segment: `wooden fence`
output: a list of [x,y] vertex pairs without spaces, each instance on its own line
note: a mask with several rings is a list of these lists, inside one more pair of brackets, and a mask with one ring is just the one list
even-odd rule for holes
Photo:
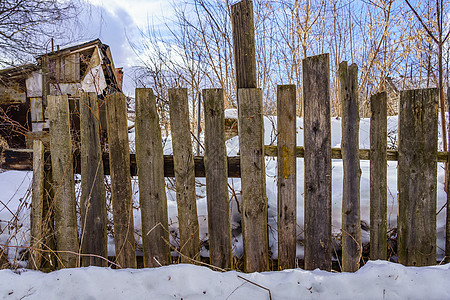
[[[52,109],[50,127],[51,168],[53,180],[56,240],[60,267],[68,267],[106,264],[100,257],[106,257],[106,208],[103,175],[110,174],[116,256],[116,264],[122,267],[136,267],[136,258],[132,214],[131,175],[137,175],[139,180],[144,256],[144,266],[151,267],[170,263],[167,205],[164,176],[175,176],[181,246],[178,250],[184,262],[199,262],[199,229],[195,197],[195,176],[206,176],[208,207],[210,264],[222,269],[232,269],[230,206],[227,183],[228,172],[242,179],[241,204],[245,272],[268,270],[267,201],[265,193],[264,156],[278,156],[278,237],[280,269],[295,267],[296,231],[296,157],[305,157],[305,268],[330,270],[332,258],[331,225],[331,158],[342,158],[344,166],[343,204],[342,209],[343,271],[358,270],[362,251],[359,200],[360,159],[371,159],[371,259],[386,259],[387,222],[386,175],[387,160],[398,160],[399,213],[398,218],[398,261],[407,265],[428,265],[436,263],[436,161],[446,161],[447,153],[437,153],[437,90],[431,89],[402,92],[399,122],[399,150],[387,152],[386,147],[386,93],[376,94],[372,99],[371,150],[358,150],[358,109],[354,85],[357,67],[342,65],[343,123],[342,150],[331,148],[330,138],[329,93],[327,86],[328,55],[304,59],[305,72],[311,72],[315,75],[304,82],[305,99],[304,148],[295,146],[295,86],[278,86],[278,146],[263,146],[262,100],[260,89],[239,89],[240,157],[226,157],[223,94],[221,89],[204,90],[205,112],[205,157],[193,157],[186,106],[188,101],[186,88],[169,90],[173,138],[173,157],[164,157],[155,99],[151,89],[137,89],[136,94],[136,154],[129,154],[125,105],[125,98],[119,93],[107,98],[109,158],[101,157],[97,117],[92,114],[98,109],[91,95],[82,97],[81,128],[82,148],[75,165],[81,162],[81,226],[78,238],[75,214],[74,174],[66,96],[49,97]],[[44,206],[44,175],[50,168],[43,163],[45,157],[42,142],[36,140],[34,151],[33,207],[32,240],[39,240],[43,234],[35,226],[43,222],[42,212],[36,212],[35,208]],[[34,249],[43,245],[33,242]],[[79,252],[83,259],[77,262]]]
[[[232,14],[237,79],[240,157],[227,157],[225,146],[223,91],[219,89],[203,89],[205,130],[205,157],[193,157],[188,116],[188,97],[186,89],[170,89],[168,94],[174,156],[164,156],[155,98],[151,89],[136,89],[136,154],[130,154],[127,130],[125,97],[119,93],[111,94],[106,101],[109,152],[102,154],[99,133],[99,114],[95,94],[84,95],[80,100],[81,150],[72,156],[67,96],[49,96],[51,165],[44,163],[46,156],[42,142],[35,141],[33,153],[32,253],[29,266],[41,269],[45,243],[43,232],[52,226],[44,204],[52,201],[55,208],[54,222],[58,265],[62,267],[105,265],[106,251],[106,209],[103,176],[110,174],[116,258],[115,264],[121,267],[136,267],[131,181],[131,176],[138,176],[139,183],[144,266],[151,267],[170,264],[170,250],[178,251],[182,262],[199,262],[199,230],[195,194],[195,177],[206,176],[210,264],[220,269],[233,269],[229,200],[227,178],[240,177],[242,181],[241,200],[242,230],[244,249],[244,268],[246,272],[265,271],[269,266],[265,156],[278,156],[278,248],[280,269],[296,267],[296,157],[304,157],[305,269],[331,270],[332,256],[331,211],[331,159],[343,159],[344,170],[342,217],[343,271],[358,270],[362,252],[359,196],[360,172],[359,159],[370,160],[370,239],[371,259],[387,259],[387,212],[386,169],[388,160],[398,160],[398,259],[401,264],[419,266],[436,264],[436,187],[437,161],[447,162],[448,154],[437,152],[437,89],[426,89],[401,92],[399,123],[399,151],[387,151],[386,146],[387,135],[386,92],[371,97],[370,149],[359,149],[358,134],[359,125],[357,83],[358,66],[342,63],[339,67],[340,95],[342,103],[342,149],[331,149],[329,56],[325,54],[303,59],[304,147],[296,147],[296,86],[279,86],[277,91],[278,123],[277,146],[264,146],[264,134],[261,91],[256,85],[254,42],[251,0],[233,5]],[[170,249],[169,239],[166,195],[164,177],[175,177],[180,239],[180,248]],[[30,152],[5,150],[2,166],[23,169],[31,168]],[[81,213],[80,230],[77,237],[77,220],[75,216],[74,173],[81,173]],[[50,170],[53,177],[53,192],[48,193],[47,183]],[[23,157],[20,163],[14,160],[15,155]]]

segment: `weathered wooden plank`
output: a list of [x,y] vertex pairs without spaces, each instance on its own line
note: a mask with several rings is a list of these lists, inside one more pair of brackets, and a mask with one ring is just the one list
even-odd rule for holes
[[42,97],[37,97],[33,98],[30,98],[31,117],[31,121],[34,122],[42,122],[46,121],[44,119],[43,108]]
[[387,93],[383,92],[373,95],[370,100],[371,105],[370,140],[371,145],[370,158],[370,259],[375,260],[380,259],[387,260],[387,149]]
[[232,247],[230,215],[231,206],[228,192],[227,171],[227,155],[225,141],[224,95],[222,89],[208,89],[203,91],[205,130],[205,154],[206,184],[208,216],[209,249],[210,257],[210,263],[215,266],[225,269],[232,269]]
[[[49,272],[57,269],[58,263],[56,240],[55,223],[55,206],[53,184],[52,176],[52,172],[46,170],[44,180],[43,216],[42,235],[42,246],[47,250],[42,254],[41,266],[40,270],[42,271]],[[47,163],[47,156],[46,158],[45,158]]]
[[[3,149],[4,153],[0,153],[0,168],[7,170],[19,170],[28,171],[32,170],[33,151],[29,149]],[[231,156],[227,158],[228,162],[228,178],[240,178],[240,156]],[[164,155],[164,177],[174,177],[173,166],[173,155]],[[194,156],[195,172],[195,177],[205,177],[204,160],[203,156]],[[278,154],[277,146],[268,146],[264,146],[265,156],[272,157],[276,157]],[[136,161],[135,154],[130,154],[130,166],[131,176],[137,176]],[[80,156],[79,152],[75,151],[74,156],[74,174],[80,174]],[[110,175],[109,164],[109,157],[108,153],[103,153],[103,157],[104,171],[105,175]],[[359,149],[359,160],[370,160],[370,149]],[[398,151],[394,150],[387,150],[387,161],[398,161]],[[342,159],[341,148],[331,148],[331,159]],[[436,162],[447,162],[448,152],[437,152]],[[295,154],[297,158],[304,158],[304,147],[297,146]],[[50,170],[51,166],[46,159],[45,169]],[[49,155],[46,152],[46,157]]]
[[180,252],[182,253],[181,262],[189,262],[189,259],[199,259],[199,229],[197,211],[195,188],[195,179],[194,166],[188,110],[188,100],[187,89],[169,89],[170,124],[172,131],[172,142],[174,158],[174,169],[176,185],[177,203],[180,238]]
[[329,55],[326,54],[307,58],[303,60],[303,86],[304,108],[304,142],[305,186],[304,190],[305,212],[305,269],[312,270],[317,268],[330,271],[332,254],[331,225],[331,130],[330,108],[329,73]]
[[136,137],[135,141],[136,149],[136,159],[139,182],[139,197],[141,212],[142,233],[143,247],[143,257],[144,267],[157,267],[163,265],[167,265],[171,262],[170,257],[170,249],[168,244],[169,238],[168,214],[164,175],[164,163],[161,132],[155,98],[152,89],[137,88],[136,91]]
[[78,238],[77,233],[76,204],[74,182],[72,146],[69,119],[69,106],[67,94],[63,96],[48,96],[50,145],[52,161],[53,183],[55,210],[55,225],[57,241],[57,250],[62,252],[58,253],[61,268],[71,268],[77,266]]
[[114,235],[116,255],[116,262],[123,268],[136,268],[137,265],[136,260],[133,212],[131,179],[130,168],[124,167],[130,165],[129,144],[128,139],[126,97],[121,93],[115,93],[106,98],[106,109],[108,133],[109,156],[111,176],[111,195],[113,211],[114,231]]
[[[445,262],[448,263],[450,262],[450,207],[450,191],[449,187],[450,179],[450,156],[447,161],[447,169],[446,167],[447,174],[446,178],[447,182],[447,197],[446,218],[446,234],[445,251],[445,255],[446,259]],[[450,114],[450,87],[448,87],[447,92],[447,106]],[[449,146],[450,144],[450,131],[448,135],[449,139]],[[449,126],[449,132],[450,130],[450,123]]]
[[43,104],[44,120],[48,118],[48,111],[47,113],[48,103],[47,98],[50,94],[50,89],[51,73],[50,69],[48,56],[42,56],[42,62],[41,60],[42,66],[42,100]]
[[252,88],[254,89],[238,89],[239,107],[239,127],[240,137],[239,141],[241,162],[241,218],[244,249],[244,268],[245,272],[260,272],[268,270],[268,245],[267,218],[268,214],[265,179],[264,140],[264,132],[262,110],[262,96],[261,89]]
[[92,256],[82,256],[82,266],[107,266],[106,260],[99,257],[107,258],[107,215],[105,191],[103,165],[99,126],[99,114],[97,94],[93,93],[88,94],[82,94],[80,100],[80,118],[81,152],[81,196],[80,201],[81,223],[80,221],[81,229],[80,241],[82,253],[92,255]]
[[236,76],[236,89],[245,88],[257,88],[255,45],[255,39],[253,13],[253,2],[249,0],[243,0],[231,6],[231,15],[233,38],[233,45]]
[[40,269],[42,258],[42,252],[41,252],[43,240],[43,214],[44,192],[45,179],[44,162],[44,154],[45,150],[44,145],[41,140],[35,140],[33,143],[33,170],[32,193],[32,200],[30,216],[31,230],[30,229],[31,248],[28,263],[28,268],[38,270]]
[[[274,157],[278,155],[277,146],[265,146],[265,155],[270,157]],[[370,149],[359,149],[359,160],[370,160]],[[387,150],[387,161],[398,161],[398,151],[394,150]],[[434,158],[436,162],[447,162],[448,152],[438,152]],[[331,159],[342,159],[342,152],[340,148],[331,148]],[[296,149],[296,157],[300,158],[304,157],[304,147],[298,146]]]
[[346,61],[340,63],[338,71],[340,86],[340,97],[342,113],[342,142],[341,142],[343,161],[343,186],[342,209],[342,271],[347,272],[356,272],[359,268],[362,252],[360,212],[360,181],[361,173],[359,157],[359,114],[358,91],[358,68],[356,64],[348,66]]
[[438,89],[432,89],[402,91],[400,97],[399,128],[398,194],[398,261],[405,265],[418,266],[432,265],[436,263],[436,211],[437,165],[435,159],[437,150],[438,126],[437,112],[438,106]]
[[33,149],[0,149],[0,168],[7,170],[12,170],[29,171],[33,170]]
[[296,158],[295,154],[296,148],[296,85],[279,85],[277,88],[277,142],[278,156],[277,160],[278,170],[278,177],[277,181],[278,189],[278,199],[277,203],[278,209],[278,265],[280,270],[295,268],[296,252],[297,205],[296,196]]

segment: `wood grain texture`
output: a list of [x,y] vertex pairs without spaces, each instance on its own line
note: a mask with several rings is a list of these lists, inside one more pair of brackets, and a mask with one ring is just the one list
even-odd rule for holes
[[232,259],[232,245],[230,216],[231,212],[230,198],[228,192],[227,163],[227,155],[225,143],[224,93],[222,89],[207,89],[203,90],[205,131],[205,157],[206,183],[208,218],[209,250],[210,258],[210,263],[215,266],[225,269],[231,269],[233,264]]
[[362,254],[360,211],[360,181],[361,173],[359,157],[359,120],[358,85],[358,68],[356,64],[348,66],[346,61],[339,64],[338,72],[340,85],[340,97],[342,113],[342,142],[341,142],[343,162],[343,186],[342,209],[342,271],[347,272],[355,272],[359,269],[360,261]]
[[108,254],[107,249],[107,215],[103,165],[99,126],[99,112],[97,95],[93,93],[82,94],[80,98],[80,128],[81,150],[81,190],[80,207],[81,219],[80,223],[81,227],[80,241],[82,254],[94,254],[95,256],[82,256],[82,266],[107,266],[106,260],[99,257],[107,258]]
[[332,244],[331,237],[331,134],[330,108],[329,73],[329,55],[325,54],[307,58],[303,60],[303,87],[304,109],[304,143],[305,185],[304,189],[305,225],[305,269],[312,270],[318,268],[331,271]]
[[[0,156],[0,168],[8,170],[32,170],[33,151],[29,149],[4,149]],[[228,178],[240,178],[240,160],[239,156],[227,156],[228,164]],[[173,155],[164,155],[164,177],[174,177],[173,164]],[[200,156],[194,156],[195,174],[196,177],[205,177],[204,157]],[[277,146],[264,145],[265,156],[270,157],[276,157],[278,154]],[[130,153],[130,168],[131,176],[137,176],[136,161],[136,157],[134,153]],[[80,174],[80,153],[75,150],[74,157],[74,174]],[[109,162],[109,153],[103,153],[103,157],[104,171],[105,175],[110,175]],[[370,149],[359,149],[359,160],[370,160]],[[398,161],[398,151],[394,150],[387,150],[387,161]],[[331,148],[331,159],[342,159],[342,153],[340,148]],[[438,152],[435,158],[436,162],[447,162],[448,152]],[[300,158],[304,157],[304,147],[296,146],[295,157]],[[46,162],[45,169],[50,170],[52,164]]]
[[244,88],[257,88],[256,58],[255,53],[255,39],[253,13],[253,2],[249,0],[243,0],[231,6],[231,15],[233,38],[233,42],[234,58],[236,74],[236,85],[237,89]]
[[383,260],[387,260],[387,149],[387,93],[383,92],[373,95],[370,100],[371,105],[370,140],[371,145],[370,158],[370,259],[375,260],[379,259]]
[[[449,187],[450,173],[450,158],[448,158],[447,163],[447,169],[446,167],[447,174],[446,178],[447,182],[447,198],[446,219],[446,232],[445,251],[445,255],[446,259],[445,262],[448,263],[450,262],[450,207],[450,191]],[[450,114],[450,87],[448,87],[447,92],[447,106]],[[450,134],[448,135],[449,141],[449,146],[450,144]],[[450,130],[450,122],[449,124],[449,132]]]
[[419,266],[432,265],[436,263],[436,203],[437,165],[435,159],[437,150],[438,134],[438,89],[433,89],[402,91],[400,97],[399,132],[398,190],[398,259],[400,263],[410,266]]
[[241,213],[242,231],[244,247],[244,268],[245,272],[260,272],[268,270],[268,247],[267,218],[268,214],[265,179],[264,140],[264,132],[262,110],[262,96],[261,89],[238,89],[238,96],[240,100],[239,105],[239,129],[240,135],[239,142],[241,163]]
[[170,249],[167,243],[169,240],[169,233],[167,203],[164,176],[164,163],[161,132],[158,113],[156,107],[156,101],[152,89],[142,89],[136,89],[136,136],[135,140],[136,150],[136,161],[139,180],[139,197],[141,213],[144,267],[156,267],[170,264]]
[[116,253],[116,262],[123,268],[137,268],[136,258],[132,197],[131,177],[130,168],[126,167],[130,165],[129,143],[128,139],[126,97],[121,93],[115,93],[107,97],[106,102],[107,128],[108,128],[109,164],[111,176],[111,195],[113,211],[115,249]]
[[28,268],[36,270],[39,270],[42,262],[42,253],[41,251],[43,243],[43,214],[44,194],[45,182],[44,159],[44,154],[45,150],[44,145],[41,140],[33,140],[33,168],[32,191],[32,199],[30,217],[30,243],[31,247],[30,254],[28,261]]
[[[45,249],[50,250],[43,253],[42,258],[40,270],[46,272],[57,270],[58,262],[56,241],[55,222],[55,203],[53,185],[52,172],[47,170],[46,169],[44,179],[43,217],[42,236],[42,242]],[[47,163],[47,161],[48,157],[45,157]]]
[[[63,96],[48,96],[50,144],[52,161],[53,183],[55,210],[55,224],[57,243],[57,251],[63,251],[58,253],[61,268],[71,268],[77,266],[78,239],[75,192],[74,181],[73,164],[72,145],[69,121],[69,106],[67,94]],[[65,252],[69,251],[74,253]]]
[[199,259],[199,229],[196,200],[194,164],[191,139],[188,109],[188,98],[187,89],[169,89],[170,122],[172,133],[172,141],[174,161],[174,169],[176,185],[177,203],[179,228],[180,232],[180,252],[184,255],[180,258],[182,262],[190,262],[189,258],[192,259]]
[[295,268],[296,254],[297,203],[296,198],[297,186],[296,169],[296,158],[295,154],[296,146],[296,85],[279,85],[277,88],[277,141],[278,155],[277,159],[278,171],[277,186],[278,184],[278,199],[277,203],[278,211],[278,265],[280,270]]

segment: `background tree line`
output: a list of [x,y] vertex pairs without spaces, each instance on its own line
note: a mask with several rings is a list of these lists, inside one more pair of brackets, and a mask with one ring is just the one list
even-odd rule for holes
[[[302,61],[305,57],[323,53],[330,53],[332,115],[340,116],[337,71],[339,63],[344,60],[359,65],[359,91],[361,116],[368,116],[370,95],[384,89],[386,77],[392,78],[400,89],[424,87],[441,87],[441,93],[448,84],[449,70],[449,14],[447,2],[442,0],[407,1],[403,0],[366,0],[362,1],[342,0],[289,0],[253,0],[254,12],[258,77],[258,86],[263,89],[265,113],[275,113],[276,84],[297,84],[298,116],[302,116],[302,98],[301,81]],[[183,86],[189,88],[191,99],[191,118],[195,121],[198,95],[203,88],[219,87],[225,90],[225,107],[231,108],[236,106],[236,95],[233,59],[231,13],[232,2],[228,0],[186,0],[173,2],[174,18],[167,21],[165,27],[148,26],[141,29],[141,40],[132,42],[132,46],[142,59],[143,66],[136,68],[135,75],[138,85],[154,88],[160,103],[161,121],[167,123],[167,97],[166,92],[169,87]]]

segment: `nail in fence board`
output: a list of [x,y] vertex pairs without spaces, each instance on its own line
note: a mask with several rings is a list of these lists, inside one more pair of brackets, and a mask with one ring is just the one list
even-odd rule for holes
[[167,265],[171,262],[170,255],[168,217],[167,204],[164,175],[164,164],[161,131],[156,105],[155,97],[152,89],[138,88],[136,92],[136,136],[135,140],[136,150],[136,161],[139,180],[139,197],[141,212],[144,267],[157,267],[161,265]]
[[49,121],[50,142],[53,178],[53,183],[55,210],[55,224],[57,244],[58,255],[61,268],[71,268],[77,266],[78,241],[77,230],[76,205],[74,182],[72,146],[69,119],[69,104],[67,95],[61,96],[48,96],[48,107],[50,116]]
[[278,168],[278,178],[277,182],[278,186],[278,265],[280,270],[295,268],[296,252],[296,233],[297,223],[296,180],[296,158],[295,154],[296,146],[296,85],[279,85],[277,88],[277,128],[278,132],[277,139],[278,156],[277,160]]
[[106,260],[100,257],[107,258],[107,215],[103,165],[99,125],[99,116],[98,99],[95,93],[82,94],[80,98],[80,118],[81,152],[81,196],[80,200],[81,222],[81,231],[80,238],[81,250],[83,254],[92,254],[97,256],[84,256],[81,258],[82,262],[82,266],[107,266]]
[[358,68],[356,64],[353,64],[348,67],[346,62],[342,62],[339,66],[338,72],[340,84],[340,97],[342,113],[342,140],[341,144],[343,161],[343,186],[342,209],[342,271],[347,272],[355,272],[359,269],[360,261],[362,254],[360,212],[360,181],[361,173],[359,157],[359,114],[358,91]]
[[123,268],[136,268],[136,258],[134,232],[131,178],[129,165],[130,161],[127,122],[127,116],[126,97],[121,93],[115,93],[107,97],[106,102],[107,128],[111,182],[111,195],[113,211],[115,249],[116,253],[116,263]]
[[169,95],[170,122],[172,133],[172,140],[174,164],[174,169],[176,185],[177,203],[178,217],[180,236],[180,251],[182,255],[181,262],[190,262],[190,259],[199,259],[199,230],[196,201],[194,165],[188,110],[188,98],[187,89],[169,89],[168,93]]
[[379,259],[383,260],[387,260],[387,95],[385,91],[371,96],[370,102],[371,106],[370,137],[370,220],[370,259],[375,260]]
[[205,132],[205,156],[204,160],[206,175],[206,184],[208,215],[209,248],[210,258],[210,263],[215,266],[225,269],[232,269],[232,244],[231,235],[230,212],[231,209],[228,191],[227,164],[227,155],[225,143],[224,93],[222,89],[203,89]]
[[421,266],[432,265],[436,263],[436,233],[437,165],[436,161],[438,130],[438,89],[422,89],[416,90],[402,91],[400,95],[399,134],[398,188],[398,262],[410,266]]
[[312,270],[318,268],[331,271],[332,244],[331,237],[331,130],[330,107],[329,74],[329,54],[324,54],[303,59],[303,86],[304,108],[304,143],[305,185],[304,189],[305,213],[305,269]]
[[239,128],[240,136],[239,141],[241,172],[241,213],[242,231],[244,247],[244,266],[245,272],[260,272],[268,270],[268,246],[267,219],[268,213],[266,191],[265,178],[264,139],[264,132],[262,110],[262,94],[261,89],[255,88],[251,89],[238,89],[239,107]]

